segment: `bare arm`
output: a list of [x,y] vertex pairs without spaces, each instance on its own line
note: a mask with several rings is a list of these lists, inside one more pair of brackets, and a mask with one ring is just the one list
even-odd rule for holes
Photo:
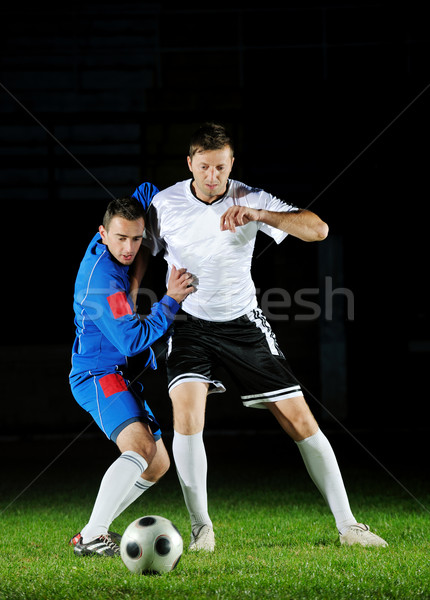
[[282,212],[268,211],[263,209],[259,210],[237,205],[229,208],[221,217],[220,226],[221,230],[229,230],[234,232],[236,227],[244,225],[252,221],[259,221],[274,227],[294,236],[304,241],[320,241],[326,238],[328,234],[328,226],[314,213],[308,210],[301,209],[296,211],[286,212]]

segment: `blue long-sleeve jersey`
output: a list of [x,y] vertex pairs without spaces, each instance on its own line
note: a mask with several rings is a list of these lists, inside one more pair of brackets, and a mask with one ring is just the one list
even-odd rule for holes
[[[179,304],[173,299],[166,295],[158,302],[153,305],[150,315],[142,320],[134,313],[128,297],[129,285],[128,267],[118,263],[110,253],[106,245],[102,243],[100,234],[96,234],[88,247],[80,266],[75,284],[74,303],[76,336],[73,347],[71,377],[90,372],[93,375],[114,371],[127,363],[127,357],[136,355],[149,348],[151,344],[166,332],[179,308]],[[156,364],[151,350],[154,369]]]

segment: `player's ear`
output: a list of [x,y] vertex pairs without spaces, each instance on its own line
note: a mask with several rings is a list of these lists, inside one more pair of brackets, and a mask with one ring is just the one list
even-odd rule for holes
[[191,156],[187,156],[187,162],[189,170],[192,172],[192,161],[190,157]]
[[101,236],[103,242],[106,243],[106,240],[107,232],[104,226],[102,225],[100,225],[99,228],[99,232]]

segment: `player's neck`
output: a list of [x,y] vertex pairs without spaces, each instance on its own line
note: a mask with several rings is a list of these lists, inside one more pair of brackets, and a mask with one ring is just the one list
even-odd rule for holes
[[225,196],[228,190],[229,186],[229,182],[227,182],[225,189],[222,194],[211,196],[206,196],[199,190],[195,184],[194,180],[192,180],[190,186],[191,191],[194,196],[200,201],[210,205],[211,204],[217,201]]

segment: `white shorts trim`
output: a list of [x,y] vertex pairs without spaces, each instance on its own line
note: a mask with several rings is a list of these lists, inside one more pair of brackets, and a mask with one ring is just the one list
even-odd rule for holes
[[195,382],[203,382],[209,384],[208,395],[212,393],[222,393],[226,391],[226,389],[221,381],[209,379],[202,375],[195,373],[183,373],[173,379],[168,387],[168,392],[172,391],[176,387],[184,383]]
[[268,346],[272,355],[284,357],[279,347],[275,336],[272,329],[265,316],[261,309],[257,307],[246,314],[248,318],[264,335]]
[[268,392],[252,395],[241,396],[242,401],[244,406],[254,408],[267,409],[267,403],[275,402],[286,399],[303,395],[299,385],[291,386],[290,387],[270,392]]

